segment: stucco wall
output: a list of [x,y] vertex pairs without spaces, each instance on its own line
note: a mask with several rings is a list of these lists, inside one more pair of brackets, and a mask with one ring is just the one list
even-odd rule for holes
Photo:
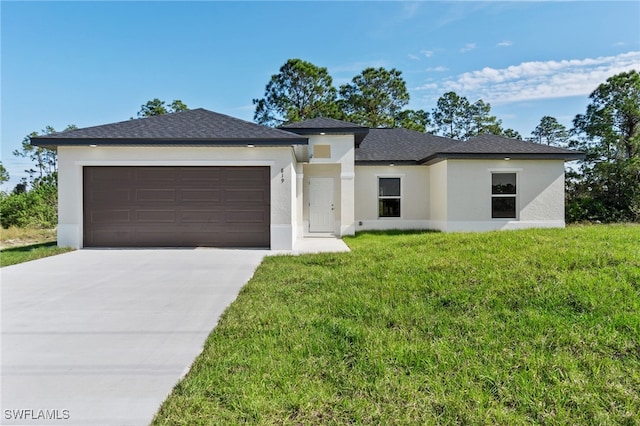
[[[564,227],[564,162],[560,160],[447,160],[447,222],[446,231],[469,230],[513,229],[531,227]],[[491,218],[491,172],[515,172],[517,176],[516,220]]]
[[59,175],[59,212],[58,241],[60,245],[81,248],[83,243],[82,196],[82,166],[269,166],[271,170],[271,248],[275,250],[292,250],[296,235],[296,186],[295,160],[291,147],[214,147],[93,147],[58,147]]
[[[355,204],[356,226],[358,230],[389,229],[428,229],[430,188],[429,179],[429,168],[425,166],[381,166],[364,165],[355,167]],[[378,218],[378,177],[401,177],[401,218]]]
[[447,164],[446,160],[429,166],[430,176],[430,207],[429,211],[430,227],[433,229],[446,230],[446,226],[448,210],[448,204],[447,191],[448,185]]

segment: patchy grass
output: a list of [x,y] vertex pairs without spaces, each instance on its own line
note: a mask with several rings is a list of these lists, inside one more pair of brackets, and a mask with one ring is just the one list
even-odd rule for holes
[[10,247],[23,246],[56,241],[56,229],[48,229],[26,228],[11,227],[7,229],[0,228],[0,249]]
[[55,242],[48,242],[37,244],[8,248],[0,250],[0,267],[3,267],[25,262],[68,252],[74,249],[67,247],[58,247]]
[[256,424],[619,424],[638,425],[640,419],[640,226],[578,226],[560,230],[533,230],[471,234],[407,233],[396,235],[365,232],[347,240],[352,253],[267,257],[229,309],[225,312],[187,376],[175,388],[153,421],[155,425]]
[[16,264],[71,251],[71,248],[59,247],[56,244],[56,229],[43,229],[11,227],[7,229],[0,229],[0,267]]

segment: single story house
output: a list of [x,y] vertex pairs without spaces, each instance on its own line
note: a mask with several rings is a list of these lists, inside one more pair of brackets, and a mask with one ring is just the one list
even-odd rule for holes
[[407,229],[434,229],[444,231],[473,231],[564,226],[564,162],[582,158],[584,154],[575,151],[485,134],[465,142],[404,129],[373,129],[337,120],[317,118],[274,129],[203,109],[194,110],[115,123],[30,138],[33,145],[58,149],[59,207],[58,243],[70,247],[173,247],[177,246],[266,247],[276,250],[291,250],[298,238],[351,235],[360,230]]

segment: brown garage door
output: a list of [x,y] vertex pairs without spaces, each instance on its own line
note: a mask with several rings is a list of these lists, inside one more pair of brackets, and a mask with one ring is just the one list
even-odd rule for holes
[[269,167],[84,167],[84,247],[149,247],[195,247],[199,246],[220,247],[270,247],[270,188]]

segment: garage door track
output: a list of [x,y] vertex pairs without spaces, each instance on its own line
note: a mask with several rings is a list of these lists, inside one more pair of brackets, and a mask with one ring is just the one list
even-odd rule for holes
[[1,356],[1,424],[120,425],[147,425],[172,388],[187,371],[223,311],[235,298],[268,251],[257,250],[183,249],[145,250],[82,250],[1,269]]

